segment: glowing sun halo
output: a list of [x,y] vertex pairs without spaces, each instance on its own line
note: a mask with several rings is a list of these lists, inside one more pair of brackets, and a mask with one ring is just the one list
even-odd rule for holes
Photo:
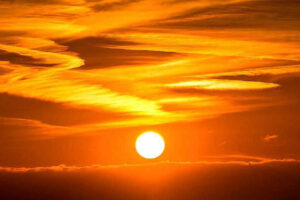
[[136,141],[136,149],[139,155],[140,155],[144,158],[149,159],[153,159],[158,157],[163,153],[165,146],[164,138],[157,133],[153,132],[146,132],[138,136],[138,137]]

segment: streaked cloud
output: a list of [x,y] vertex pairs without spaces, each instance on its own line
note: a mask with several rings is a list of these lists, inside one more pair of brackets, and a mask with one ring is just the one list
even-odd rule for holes
[[175,83],[167,84],[165,85],[170,88],[180,89],[194,89],[213,90],[256,90],[274,88],[278,87],[279,85],[278,84],[249,81],[230,80],[212,79],[205,79],[207,80],[191,81]]

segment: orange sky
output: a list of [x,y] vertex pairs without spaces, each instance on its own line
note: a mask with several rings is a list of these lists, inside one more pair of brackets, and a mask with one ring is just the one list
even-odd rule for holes
[[134,149],[135,138],[142,132],[151,130],[159,132],[166,140],[165,153],[154,162],[186,163],[219,162],[239,163],[252,161],[285,162],[298,161],[300,153],[299,119],[300,101],[300,4],[298,0],[254,0],[250,1],[238,0],[101,0],[0,0],[0,170],[14,171],[15,167],[35,168],[65,165],[77,167],[148,164],[152,162],[141,159]]
[[[50,200],[149,199],[268,200],[300,199],[299,187],[300,137],[300,1],[296,0],[0,0],[0,200],[30,200],[35,199]],[[137,136],[146,131],[156,131],[165,138],[165,150],[159,158],[152,160],[143,159],[136,151],[135,144]]]

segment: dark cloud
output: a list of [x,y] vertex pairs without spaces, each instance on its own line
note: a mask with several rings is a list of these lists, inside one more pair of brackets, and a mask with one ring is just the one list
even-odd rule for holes
[[0,75],[3,75],[7,73],[11,72],[11,70],[4,68],[0,67]]
[[15,36],[23,35],[23,36],[25,35],[26,37],[26,32],[22,31],[12,31],[0,30],[0,37],[1,43],[5,43],[7,39],[7,38]]
[[65,104],[39,100],[38,99],[28,98],[6,94],[4,93],[0,93],[0,116],[5,117],[25,119],[34,120],[40,121],[44,123],[54,125],[67,126],[83,124],[99,122],[106,122],[111,120],[127,118],[131,116],[120,113],[116,113],[97,109],[97,111],[92,109],[84,108],[78,108],[65,105]]
[[85,60],[85,65],[78,69],[89,69],[111,67],[117,66],[132,65],[137,65],[150,64],[159,62],[164,61],[171,58],[175,56],[179,56],[180,54],[172,52],[155,51],[141,50],[128,50],[120,48],[120,46],[134,45],[135,43],[120,40],[116,40],[109,38],[85,38],[71,41],[61,44],[68,46],[68,50],[78,53],[79,57]]
[[63,44],[82,43],[87,45],[102,46],[124,46],[137,45],[139,44],[135,42],[122,40],[114,38],[106,37],[85,37],[87,38],[83,38],[76,40],[71,40],[63,39],[57,40],[57,42]]
[[[76,200],[87,199],[91,200],[106,199],[184,199],[235,200],[287,200],[300,198],[299,186],[300,172],[300,165],[296,163],[276,163],[257,166],[219,165],[213,166],[209,165],[193,166],[162,165],[149,167],[150,166],[109,169],[69,171],[14,173],[0,172],[0,198],[14,200],[31,200],[35,199],[52,200],[61,199]],[[177,176],[162,176],[160,172],[166,174],[174,172]],[[149,178],[153,173],[153,179]]]
[[[134,199],[138,198],[143,200],[143,196],[140,191],[138,185],[126,182],[126,179],[119,178],[115,176],[112,177],[102,172],[98,173],[64,173],[56,172],[54,173],[40,173],[20,174],[10,175],[3,173],[0,174],[1,179],[0,184],[2,188],[0,196],[1,199],[20,200],[26,200],[41,199],[45,200],[66,199],[87,199],[91,200],[95,199]],[[4,185],[7,180],[8,184]],[[13,190],[15,190],[13,194]]]
[[36,59],[29,56],[26,56],[11,52],[3,51],[5,50],[0,50],[0,61],[8,61],[13,64],[19,64],[25,66],[33,66],[46,67],[50,67],[55,65],[53,64],[49,64],[42,62],[44,61],[40,59]]
[[128,6],[134,3],[142,1],[143,0],[121,0],[117,1],[108,3],[100,3],[93,6],[91,7],[96,11],[108,11],[120,9],[124,7]]
[[249,167],[239,167],[235,166],[208,168],[196,168],[181,178],[179,184],[170,184],[162,199],[221,199],[225,200],[256,199],[272,200],[279,199],[289,199],[298,198],[300,194],[296,189],[298,186],[297,178],[300,174],[295,171],[300,167],[297,163],[296,165],[272,165]]
[[38,5],[43,4],[61,4],[66,3],[61,0],[0,0],[0,2],[14,4],[40,4]]
[[[199,0],[167,0],[162,3],[171,4],[184,4],[190,2],[199,2]],[[210,0],[211,3],[223,3],[226,1],[222,0]],[[205,0],[204,1],[205,3]]]
[[192,30],[203,29],[226,29],[245,28],[250,29],[255,28],[275,30],[283,30],[287,29],[294,30],[299,30],[300,24],[300,16],[299,12],[300,6],[300,2],[291,0],[277,0],[273,1],[267,0],[250,1],[221,5],[212,6],[203,8],[196,8],[166,20],[165,22],[158,22],[157,26],[167,28],[192,29]]

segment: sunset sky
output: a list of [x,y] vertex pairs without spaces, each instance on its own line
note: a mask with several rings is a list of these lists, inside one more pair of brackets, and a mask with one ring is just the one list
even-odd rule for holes
[[[251,199],[299,199],[300,174],[300,0],[0,0],[0,183],[1,189],[0,199],[100,199]],[[154,131],[162,135],[165,141],[165,150],[159,158],[150,160],[144,159],[136,152],[135,145],[136,138],[145,131]],[[41,192],[29,193],[33,187]]]

